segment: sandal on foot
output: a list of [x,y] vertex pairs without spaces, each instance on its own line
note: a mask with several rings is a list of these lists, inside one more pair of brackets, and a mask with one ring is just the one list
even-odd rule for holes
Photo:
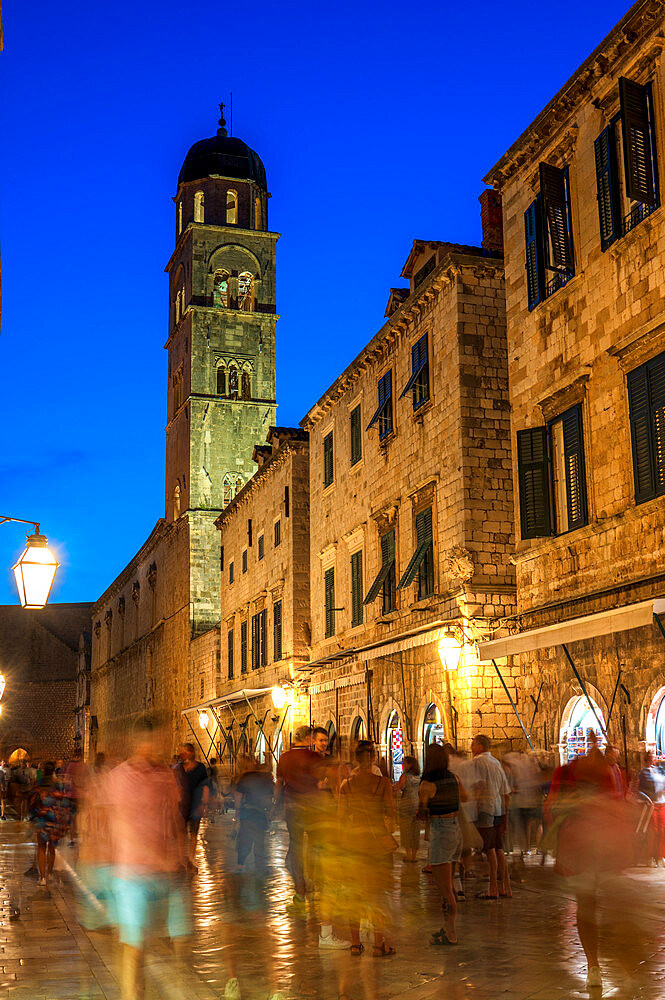
[[351,955],[357,957],[361,956],[364,951],[364,946],[361,942],[360,944],[352,944],[350,949]]
[[390,957],[396,954],[396,950],[392,946],[387,946],[384,941],[381,946],[373,946],[372,953],[372,957]]
[[476,896],[477,899],[494,901],[498,900],[499,896],[497,895],[492,895],[486,892],[481,893],[477,893]]
[[512,892],[506,893],[508,892],[499,892],[499,896],[502,898],[512,898]]
[[457,945],[458,941],[451,941],[448,937],[443,927],[440,930],[434,933],[430,939],[430,944],[437,946],[453,946]]

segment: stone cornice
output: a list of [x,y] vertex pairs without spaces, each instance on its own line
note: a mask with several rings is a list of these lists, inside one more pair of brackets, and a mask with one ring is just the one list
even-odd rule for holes
[[665,44],[661,29],[664,21],[662,0],[638,0],[600,44],[587,58],[528,127],[486,175],[483,182],[500,190],[521,168],[537,159],[543,149],[547,147],[581,106],[589,101],[591,92],[601,86],[604,79],[609,80],[599,99],[600,103],[593,102],[596,107],[601,106],[603,101],[611,101],[616,90],[616,79],[627,59],[635,56],[635,50],[658,32],[640,58],[635,71],[638,75],[654,64]]
[[309,431],[330,411],[335,403],[361,378],[364,373],[387,357],[394,345],[411,332],[413,328],[429,310],[443,292],[453,287],[465,269],[472,269],[475,277],[495,277],[498,271],[503,275],[503,258],[483,257],[450,250],[421,286],[407,298],[313,407],[308,412],[299,425]]
[[164,518],[160,518],[146,541],[123,570],[94,604],[91,609],[91,616],[96,615],[116,597],[132,577],[136,576],[138,569],[152,554],[160,543],[171,531],[176,530],[178,522],[167,522]]

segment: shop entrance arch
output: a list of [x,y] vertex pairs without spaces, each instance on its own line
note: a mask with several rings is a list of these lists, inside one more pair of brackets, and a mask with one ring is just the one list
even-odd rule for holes
[[442,746],[445,742],[445,733],[440,711],[438,707],[435,703],[430,703],[426,709],[424,717],[422,736],[423,752],[423,763],[428,744],[436,743]]
[[651,751],[658,759],[665,759],[665,685],[656,692],[651,704],[647,717],[646,726],[646,749]]
[[606,739],[597,719],[600,719],[605,726],[605,720],[601,709],[593,699],[580,695],[570,699],[564,709],[560,732],[560,747],[562,764],[568,763],[577,757],[585,755],[596,745],[602,749],[606,744]]
[[336,756],[339,749],[335,724],[333,720],[330,720],[325,727],[328,735],[328,753],[333,756]]
[[386,729],[386,741],[388,772],[390,779],[394,782],[398,781],[403,771],[403,761],[404,757],[403,746],[403,731],[401,721],[397,710],[393,709],[389,716]]
[[365,724],[363,718],[360,716],[356,716],[351,727],[351,750],[355,749],[355,745],[358,741],[367,739],[367,734]]

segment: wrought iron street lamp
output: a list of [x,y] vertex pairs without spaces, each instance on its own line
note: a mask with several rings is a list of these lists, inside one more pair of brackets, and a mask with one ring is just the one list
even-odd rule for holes
[[207,711],[203,710],[199,712],[198,720],[200,728],[203,730],[207,729],[209,721],[209,717]]
[[442,665],[447,671],[454,671],[458,669],[462,651],[462,644],[456,630],[452,627],[447,627],[439,642],[438,651]]
[[274,708],[279,711],[283,709],[288,699],[287,693],[284,687],[280,686],[274,686],[271,691],[271,696]]
[[12,567],[22,607],[28,609],[40,609],[46,606],[59,563],[48,548],[46,536],[40,534],[40,526],[38,522],[0,515],[0,524],[10,521],[20,523],[27,523],[35,526],[34,533],[26,536],[26,547],[16,564]]

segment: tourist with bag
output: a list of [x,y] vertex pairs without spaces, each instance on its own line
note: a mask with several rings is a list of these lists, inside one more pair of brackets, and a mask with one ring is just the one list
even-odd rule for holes
[[393,833],[396,821],[392,788],[389,779],[372,771],[375,756],[374,745],[369,741],[360,741],[354,754],[359,768],[340,786],[340,821],[346,836],[345,864],[351,940],[351,955],[360,956],[364,949],[360,939],[360,920],[365,910],[374,930],[373,957],[390,957],[396,953],[390,939],[392,924],[388,899],[388,894],[392,871],[392,855],[398,845]]
[[447,750],[438,744],[429,744],[426,750],[425,764],[420,785],[419,800],[419,819],[429,819],[430,842],[429,859],[435,883],[439,891],[444,912],[443,926],[431,936],[430,943],[434,945],[456,945],[458,941],[456,927],[457,900],[453,885],[453,865],[460,859],[463,841],[459,820],[460,803],[468,797],[459,781],[449,768],[449,758]]

